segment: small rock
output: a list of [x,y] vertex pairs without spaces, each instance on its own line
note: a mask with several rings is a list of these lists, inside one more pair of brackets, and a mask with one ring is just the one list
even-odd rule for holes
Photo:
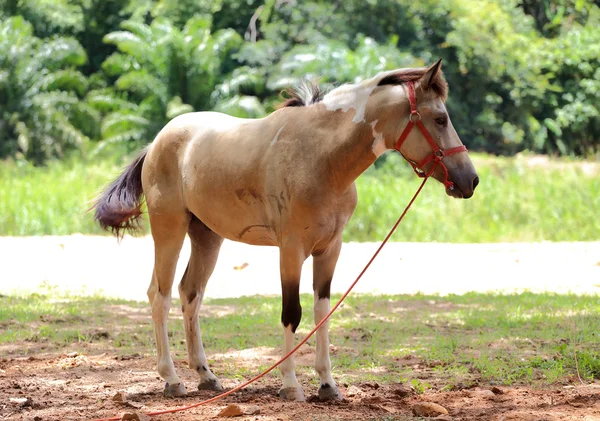
[[505,392],[501,389],[495,386],[491,388],[491,390],[495,395],[499,395],[504,393]]
[[138,353],[132,353],[134,354],[130,354],[115,356],[114,359],[119,361],[123,361],[135,359],[138,359],[142,357],[142,355]]
[[483,389],[485,390],[476,390],[468,392],[469,396],[474,397],[486,399],[493,398],[496,396],[491,390]]
[[249,406],[244,409],[244,414],[247,415],[259,415],[261,411],[260,407],[258,406]]
[[125,402],[126,400],[125,394],[121,392],[117,392],[111,399],[116,402]]
[[393,390],[393,393],[398,396],[403,398],[411,395],[412,394],[412,390],[408,387],[400,385]]
[[70,358],[74,358],[78,356],[79,355],[78,352],[71,352],[65,355]]
[[244,412],[240,406],[236,404],[230,404],[218,413],[219,418],[220,417],[235,417],[244,415]]
[[150,421],[151,419],[148,415],[140,413],[132,412],[130,413],[123,413],[122,418],[121,416],[121,421]]
[[358,387],[354,385],[352,385],[347,389],[346,394],[347,396],[351,397],[355,396],[359,396],[363,394],[363,391]]
[[426,417],[436,417],[442,415],[448,415],[448,411],[443,407],[435,403],[429,402],[423,402],[421,403],[413,404],[412,411],[415,416]]
[[9,398],[9,401],[13,403],[15,403],[22,407],[31,407],[33,404],[33,402],[31,398],[29,397],[25,397],[27,398]]

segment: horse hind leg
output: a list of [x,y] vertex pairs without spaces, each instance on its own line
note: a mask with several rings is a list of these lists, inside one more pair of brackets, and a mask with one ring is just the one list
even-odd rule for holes
[[200,381],[198,385],[198,390],[222,390],[221,384],[209,368],[202,341],[198,317],[206,285],[215,267],[223,238],[211,231],[196,217],[192,217],[188,230],[191,241],[191,253],[189,262],[178,289],[182,305],[189,367],[197,372],[200,377]]
[[164,395],[168,397],[186,395],[185,386],[176,373],[169,349],[167,325],[167,320],[170,308],[171,291],[177,263],[189,221],[189,214],[184,211],[179,212],[149,212],[151,228],[155,251],[155,263],[151,283],[147,291],[152,311],[157,353],[157,370],[161,377],[166,383],[164,391]]

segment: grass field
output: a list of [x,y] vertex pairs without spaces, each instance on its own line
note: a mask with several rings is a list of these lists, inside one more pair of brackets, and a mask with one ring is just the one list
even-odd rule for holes
[[[581,380],[588,381],[600,378],[600,344],[597,327],[600,323],[600,303],[596,297],[548,294],[493,295],[472,293],[462,296],[385,296],[351,295],[331,320],[331,341],[335,349],[332,358],[336,375],[341,381],[350,383],[357,378],[382,382],[407,382],[420,392],[431,386],[448,390],[474,382],[504,385],[521,384],[544,385]],[[89,352],[92,345],[96,349],[124,355],[139,353],[150,355],[154,353],[154,340],[148,303],[114,300],[98,297],[58,296],[49,291],[32,295],[0,297],[0,358],[10,355],[71,350]],[[230,378],[247,377],[268,366],[266,357],[258,367],[243,366],[224,353],[248,349],[281,349],[280,297],[245,297],[237,299],[209,299],[201,312],[201,327],[209,361],[218,358],[227,372],[218,374]],[[169,324],[171,347],[176,359],[185,359],[184,337],[178,302],[173,302]],[[304,294],[301,298],[305,316],[296,336],[304,337],[312,326],[312,297]],[[312,373],[312,367],[302,366],[299,370]],[[315,346],[312,337],[307,346]]]
[[[551,160],[541,165],[531,167],[529,158],[499,158],[478,154],[471,154],[482,182],[471,200],[456,200],[446,196],[441,185],[431,179],[392,240],[399,241],[479,242],[550,241],[587,241],[600,239],[600,221],[597,217],[600,207],[600,167],[597,163]],[[34,168],[23,163],[3,162],[0,166],[0,235],[62,235],[75,233],[92,234],[102,233],[86,211],[92,199],[117,175],[128,161],[124,160],[118,165],[112,162],[84,163],[52,163],[46,168]],[[344,234],[345,241],[380,241],[402,210],[420,183],[408,165],[400,160],[397,154],[388,153],[387,160],[379,169],[371,168],[358,179],[359,204]]]

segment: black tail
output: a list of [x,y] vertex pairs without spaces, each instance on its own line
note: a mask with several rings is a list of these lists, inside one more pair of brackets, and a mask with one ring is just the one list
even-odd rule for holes
[[141,175],[143,163],[147,153],[147,147],[140,154],[123,172],[116,180],[112,182],[96,201],[90,209],[95,209],[95,214],[94,219],[99,222],[100,226],[104,229],[113,232],[118,238],[122,238],[124,231],[129,231],[134,232],[141,229],[139,219],[142,214],[142,195],[143,193]]

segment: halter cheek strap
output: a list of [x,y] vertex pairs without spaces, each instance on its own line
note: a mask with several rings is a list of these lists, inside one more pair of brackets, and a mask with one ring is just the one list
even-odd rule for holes
[[[413,168],[417,176],[425,178],[431,176],[438,165],[442,167],[444,174],[444,185],[451,190],[454,188],[454,183],[448,179],[448,170],[442,160],[445,157],[458,153],[467,151],[467,148],[463,145],[444,150],[438,146],[424,125],[421,116],[417,110],[415,90],[413,82],[407,82],[411,112],[408,123],[404,130],[398,139],[395,148],[399,153],[402,145],[415,125],[417,126],[431,147],[433,151],[420,162],[416,163],[409,159],[405,158]],[[433,164],[428,172],[423,171],[424,166],[433,161]]]

